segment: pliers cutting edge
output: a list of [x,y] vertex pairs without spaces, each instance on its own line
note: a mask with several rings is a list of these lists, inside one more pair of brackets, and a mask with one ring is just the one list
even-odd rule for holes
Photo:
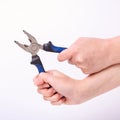
[[59,53],[67,48],[62,47],[58,47],[53,45],[51,41],[49,41],[49,42],[42,45],[38,43],[35,37],[34,37],[30,34],[24,30],[22,31],[27,35],[28,39],[29,40],[31,44],[28,46],[29,45],[22,44],[17,41],[15,41],[16,44],[23,49],[28,52],[31,53],[32,57],[32,59],[31,64],[35,65],[37,68],[39,72],[39,73],[44,72],[45,72],[44,66],[43,65],[41,61],[39,56],[37,54],[39,50],[40,49],[51,52]]

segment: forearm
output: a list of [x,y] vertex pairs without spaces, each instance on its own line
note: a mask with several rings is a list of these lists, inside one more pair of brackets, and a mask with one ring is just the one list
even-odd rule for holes
[[116,65],[106,69],[98,73],[92,75],[84,79],[82,83],[83,85],[82,90],[79,88],[80,103],[84,102],[95,97],[107,92],[119,86],[120,86],[120,64],[118,65]]
[[120,63],[120,36],[116,37],[113,38],[109,39],[108,38],[109,52],[109,59],[111,62],[111,64],[115,64]]
[[[42,73],[34,79],[34,83],[38,86],[38,92],[43,95],[44,99],[51,102],[51,103],[55,105],[66,104],[79,104],[91,99],[108,91],[112,90],[112,89],[117,87],[120,86],[120,64],[118,64],[110,67],[100,72],[89,76],[82,80],[75,80],[58,71],[50,71],[46,73]],[[51,85],[53,87],[48,88],[47,84]]]

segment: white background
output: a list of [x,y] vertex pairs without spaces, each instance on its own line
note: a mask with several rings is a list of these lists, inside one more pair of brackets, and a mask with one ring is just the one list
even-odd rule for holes
[[[95,37],[106,38],[115,36],[120,35],[120,0],[0,0],[0,65],[0,120],[68,120],[120,120],[120,88],[115,89],[105,94],[95,98],[91,100],[80,105],[66,106],[65,105],[59,106],[52,106],[50,103],[43,100],[41,95],[37,94],[36,88],[33,83],[33,77],[38,74],[37,70],[34,66],[30,65],[31,57],[29,53],[25,52],[14,43],[14,40],[29,44],[27,37],[23,34],[22,30],[24,29],[29,32],[36,37],[39,43],[44,43],[50,41],[52,41],[55,45],[69,47],[77,38],[86,36],[87,37]],[[53,69],[57,69],[76,79],[81,79],[86,76],[78,69],[73,66],[70,66],[67,62],[59,63],[57,60],[57,54],[44,52],[45,51],[39,51],[38,55],[40,56],[46,70]]]

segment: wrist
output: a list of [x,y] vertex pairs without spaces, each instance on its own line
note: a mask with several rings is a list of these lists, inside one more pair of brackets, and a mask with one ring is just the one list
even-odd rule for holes
[[80,104],[91,99],[91,97],[92,99],[94,95],[92,94],[91,96],[91,93],[94,93],[92,91],[94,90],[90,88],[92,87],[90,86],[88,81],[89,81],[87,77],[85,79],[81,80],[79,80],[77,81],[76,92],[77,93],[76,96],[77,99],[76,100],[77,102],[75,103]]

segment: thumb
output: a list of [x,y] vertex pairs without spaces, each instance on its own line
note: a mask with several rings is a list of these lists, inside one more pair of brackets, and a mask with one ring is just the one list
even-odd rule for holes
[[73,51],[70,49],[66,49],[57,55],[59,56],[57,57],[59,61],[62,61],[69,60],[72,56]]
[[44,73],[40,73],[39,76],[40,79],[49,84],[52,86],[54,86],[53,76],[48,72],[42,72]]
[[40,78],[44,80],[43,81],[47,83],[52,86],[55,90],[57,90],[61,89],[64,81],[65,80],[58,77],[54,77],[57,75],[54,75],[58,73],[55,71],[48,71],[48,72],[40,74]]

